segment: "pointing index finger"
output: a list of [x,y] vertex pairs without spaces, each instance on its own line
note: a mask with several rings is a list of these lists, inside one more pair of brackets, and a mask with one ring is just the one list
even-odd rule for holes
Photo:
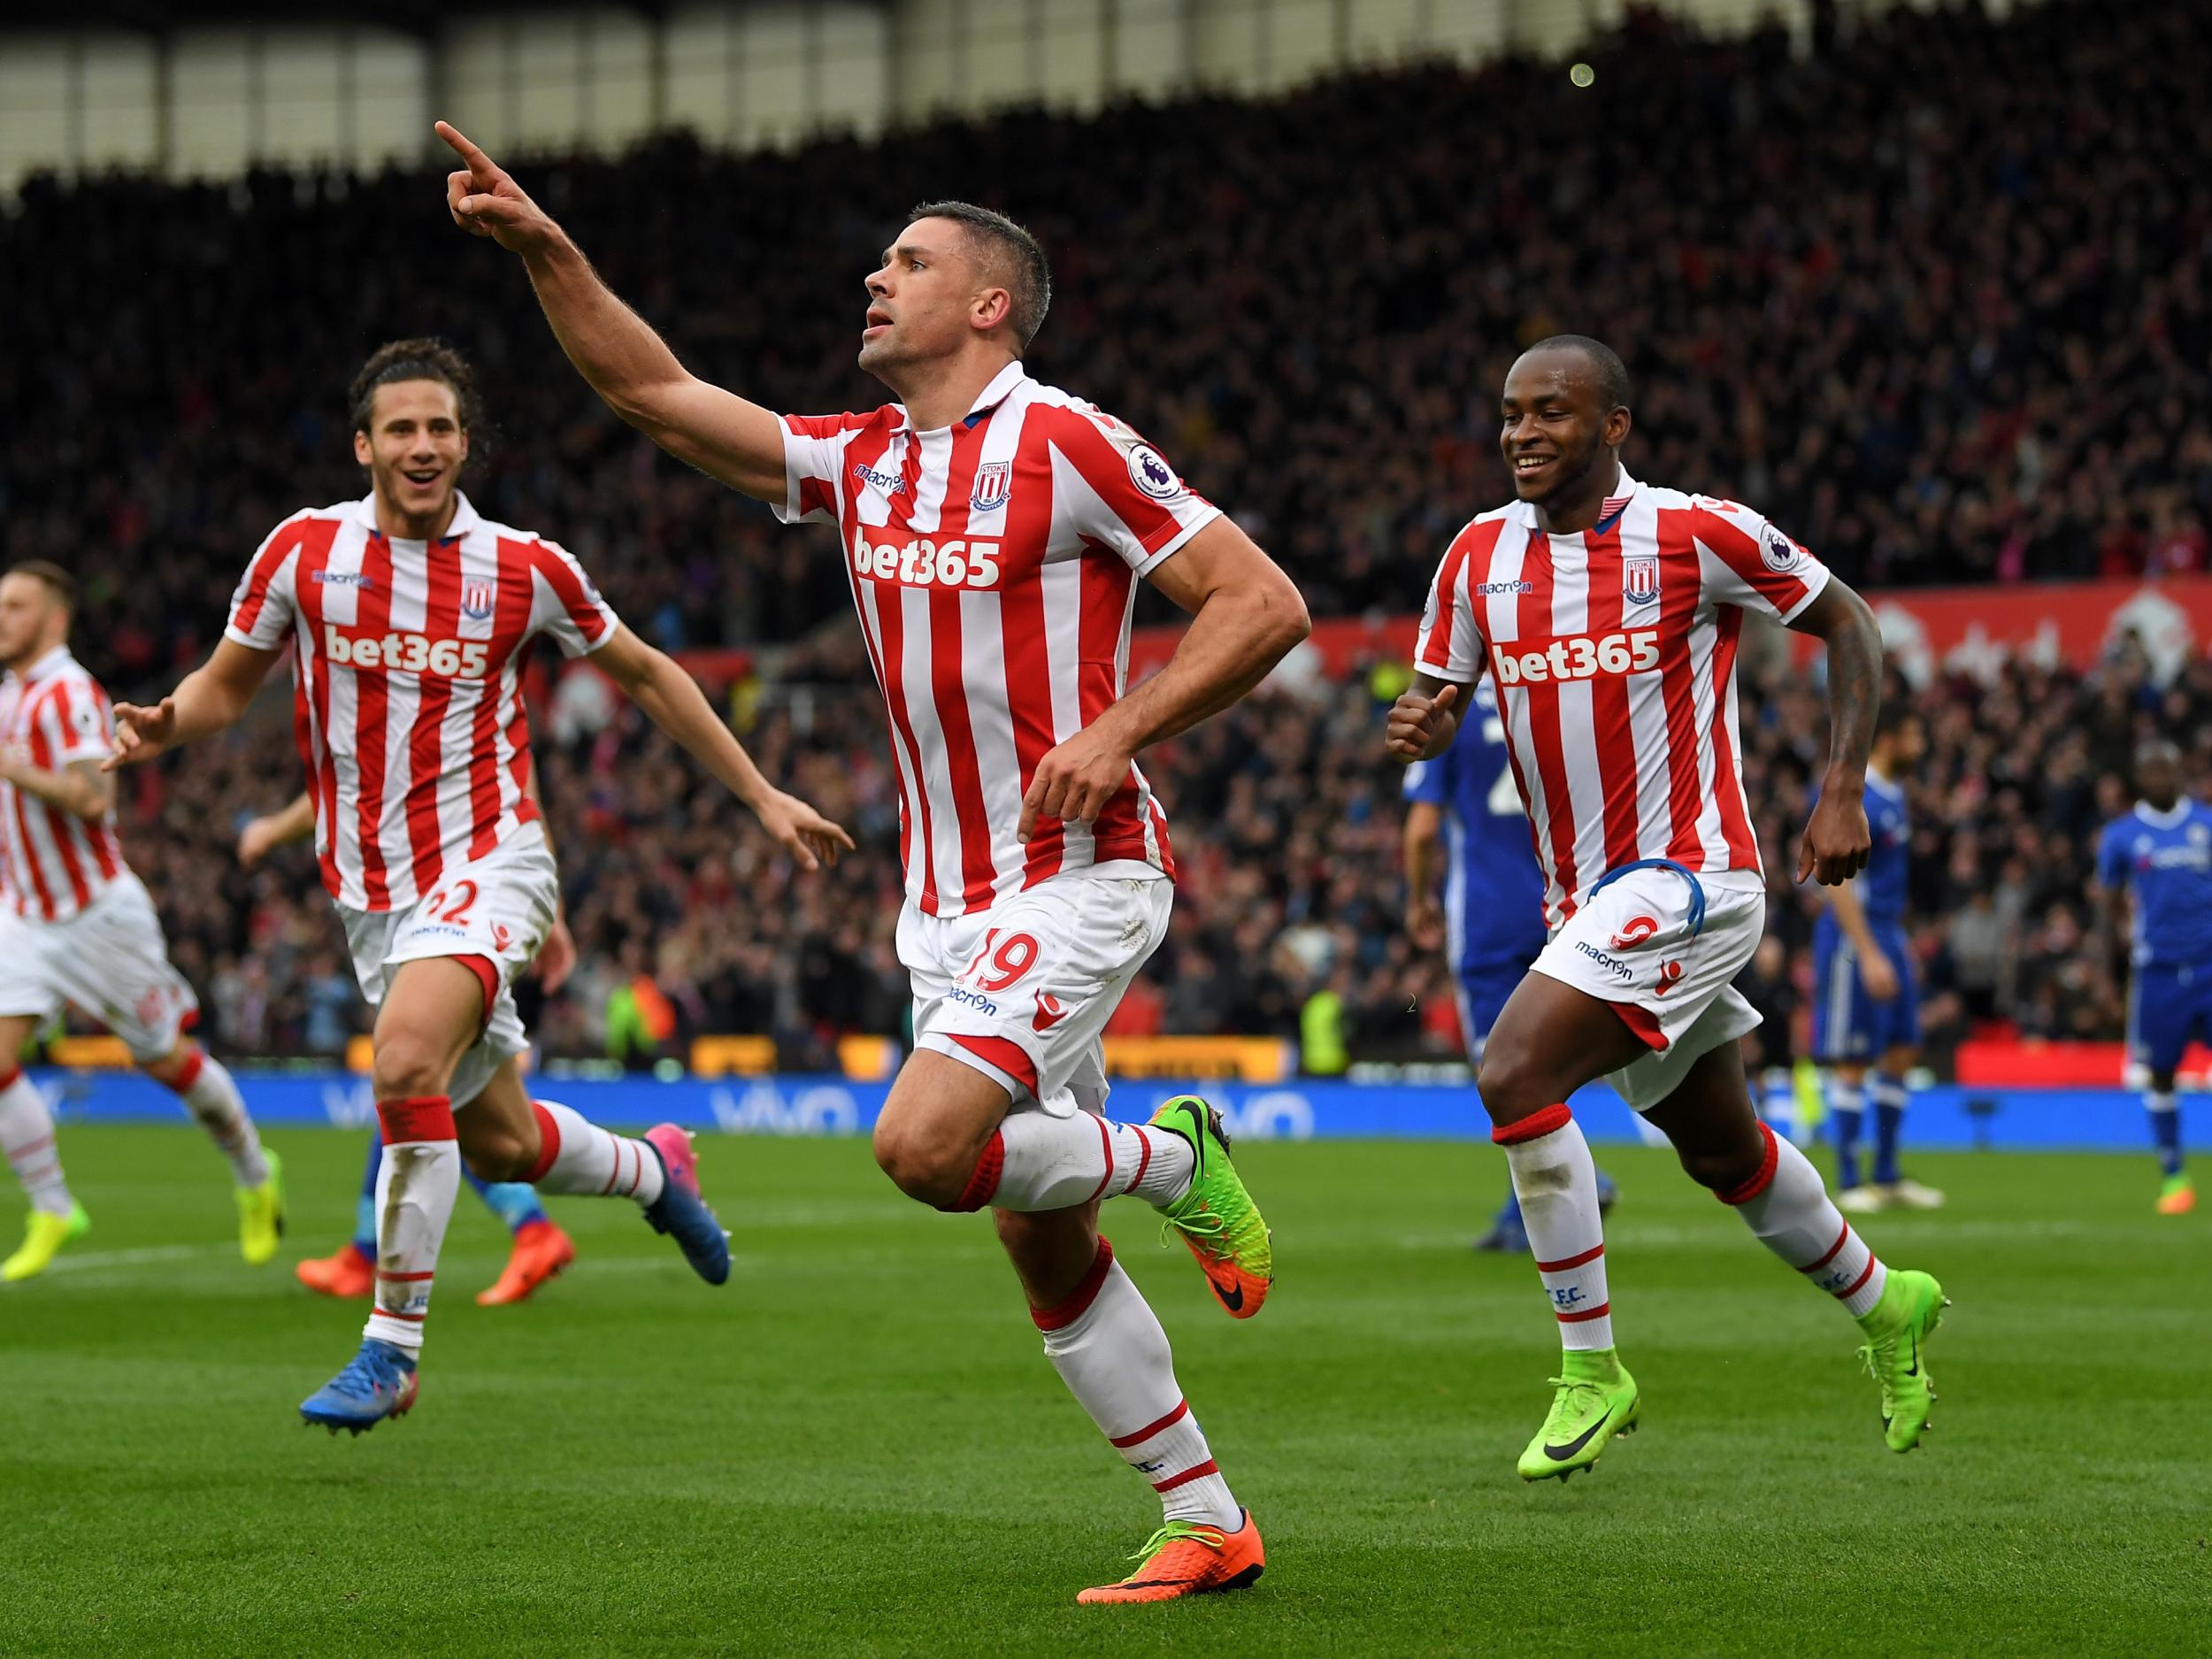
[[481,149],[449,123],[441,119],[434,123],[434,132],[473,169],[481,169],[488,173],[497,172],[496,166]]

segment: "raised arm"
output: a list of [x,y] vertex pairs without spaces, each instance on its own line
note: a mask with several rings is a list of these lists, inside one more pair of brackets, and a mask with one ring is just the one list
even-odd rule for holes
[[442,120],[434,130],[457,154],[463,165],[448,176],[448,204],[457,225],[520,255],[556,339],[575,366],[616,413],[680,459],[750,496],[776,503],[786,498],[786,480],[781,422],[770,411],[690,374],[654,330],[611,291],[563,229],[472,141]]
[[695,680],[677,663],[619,625],[611,639],[591,657],[657,726],[700,761],[718,780],[754,811],[771,835],[809,871],[836,861],[855,846],[849,833],[804,802],[770,785],[728,726],[713,710]]
[[112,750],[100,769],[106,772],[149,760],[162,753],[226,728],[242,715],[281,652],[253,649],[227,638],[219,642],[208,662],[185,677],[173,693],[151,708],[119,702],[115,707],[116,728]]
[[1179,733],[1243,698],[1310,631],[1310,622],[1302,597],[1286,575],[1233,521],[1224,516],[1214,518],[1148,575],[1148,580],[1194,617],[1174,652],[1160,672],[1119,699],[1094,721],[1041,757],[1024,801],[1017,836],[1025,842],[1041,818],[1091,823],[1126,780],[1131,762],[1146,746]]
[[1818,802],[1802,840],[1796,873],[1798,882],[1814,876],[1822,886],[1838,886],[1865,867],[1872,839],[1863,803],[1865,774],[1880,696],[1882,648],[1878,625],[1863,599],[1840,580],[1831,578],[1814,599],[1788,624],[1793,629],[1823,639],[1826,644],[1831,727],[1831,753]]

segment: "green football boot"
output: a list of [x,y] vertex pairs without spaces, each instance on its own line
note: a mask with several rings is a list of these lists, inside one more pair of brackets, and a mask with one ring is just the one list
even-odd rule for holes
[[1891,1450],[1901,1453],[1915,1448],[1926,1427],[1936,1395],[1924,1351],[1949,1303],[1936,1279],[1923,1271],[1893,1269],[1878,1305],[1860,1320],[1870,1340],[1857,1355],[1879,1386],[1886,1440]]
[[1228,1140],[1217,1111],[1199,1097],[1185,1095],[1165,1102],[1149,1119],[1151,1126],[1179,1135],[1194,1148],[1197,1163],[1192,1184],[1184,1196],[1164,1209],[1163,1241],[1179,1235],[1199,1263],[1220,1304],[1233,1318],[1249,1318],[1258,1312],[1271,1287],[1272,1264],[1271,1233],[1231,1161]]
[[1522,1454],[1517,1469],[1524,1480],[1567,1479],[1574,1471],[1593,1468],[1613,1437],[1632,1434],[1639,1422],[1640,1397],[1637,1385],[1611,1349],[1567,1352],[1563,1356],[1563,1375],[1548,1379],[1556,1394],[1543,1427]]

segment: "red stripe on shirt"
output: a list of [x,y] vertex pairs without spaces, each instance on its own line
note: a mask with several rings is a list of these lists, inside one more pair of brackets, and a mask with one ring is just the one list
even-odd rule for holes
[[[1079,560],[1079,720],[1087,728],[1102,718],[1119,695],[1116,683],[1135,579],[1131,568],[1111,549],[1088,543]],[[1132,761],[1126,779],[1109,799],[1092,826],[1095,861],[1125,858],[1149,863],[1143,819],[1140,813],[1136,766]]]
[[[443,871],[443,835],[438,808],[438,794],[443,772],[444,726],[453,695],[453,679],[426,670],[417,675],[418,707],[408,737],[408,779],[405,797],[405,812],[412,864],[412,885],[418,897],[431,892]],[[448,538],[426,549],[426,601],[422,632],[433,646],[458,637],[462,581],[460,539]]]
[[1432,623],[1421,656],[1421,666],[1435,669],[1440,675],[1448,672],[1460,602],[1460,580],[1471,555],[1465,530],[1450,545],[1436,578],[1432,603]]
[[605,613],[592,600],[575,567],[542,541],[527,543],[534,568],[545,579],[568,617],[588,644],[595,644],[610,631]]
[[295,641],[295,734],[314,803],[318,858],[326,890],[336,899],[344,887],[336,859],[338,832],[335,761],[330,734],[332,669],[324,654],[324,587],[313,579],[326,567],[338,526],[328,526],[331,533],[303,549],[295,572],[296,603],[300,620]]
[[1698,828],[1702,803],[1690,648],[1694,618],[1702,588],[1700,557],[1691,537],[1690,513],[1682,510],[1662,510],[1657,513],[1656,541],[1661,568],[1661,603],[1658,621],[1661,692],[1664,706],[1671,831],[1665,856],[1693,869],[1703,867],[1703,849]]
[[1737,765],[1734,738],[1726,720],[1734,703],[1733,668],[1744,611],[1732,605],[1718,607],[1716,618],[1717,640],[1712,657],[1713,706],[1709,733],[1715,757],[1714,791],[1721,818],[1731,869],[1757,870],[1761,868],[1755,836],[1749,823],[1747,807]]
[[[26,791],[10,785],[5,793],[12,799],[24,869],[30,880],[33,894],[18,895],[27,901],[35,895],[39,915],[51,920],[57,911],[45,876],[42,861],[31,837]],[[19,694],[15,735],[18,741],[35,741],[36,688],[27,688]]]
[[334,521],[316,519],[303,513],[274,531],[250,565],[242,598],[231,618],[231,626],[240,632],[250,634],[265,609],[270,588],[285,559],[295,551],[307,548],[318,536],[326,552],[337,526]]
[[[963,910],[988,906],[995,876],[992,833],[981,780],[966,678],[961,590],[938,583],[928,589],[933,703],[943,743],[960,839]],[[987,417],[971,429],[956,428],[942,513],[935,540],[939,547],[964,535],[980,450],[993,421]]]
[[534,596],[529,542],[504,537],[496,540],[495,550],[495,617],[487,651],[490,660],[472,718],[470,752],[471,860],[483,857],[496,843],[504,808],[499,772],[499,736],[503,707],[510,694],[518,696],[518,646],[527,632]]
[[[1704,505],[1689,509],[1695,536],[1747,584],[1757,591],[1778,613],[1786,614],[1804,601],[1810,588],[1799,574],[1774,570],[1766,564],[1757,538],[1727,518]],[[1810,561],[1799,561],[1810,569]]]
[[[389,886],[386,861],[380,840],[387,781],[386,747],[390,683],[380,653],[379,665],[370,668],[352,667],[356,698],[356,760],[358,791],[357,828],[362,862],[366,909],[380,911],[389,907]],[[370,533],[364,551],[355,641],[373,638],[380,642],[390,624],[394,562],[389,540],[380,531]]]
[[[1562,717],[1557,683],[1548,679],[1540,683],[1525,676],[1520,687],[1536,758],[1547,830],[1549,834],[1553,877],[1561,895],[1562,918],[1574,913],[1578,873],[1575,849],[1574,810],[1565,763]],[[1555,574],[1551,563],[1548,536],[1540,530],[1529,530],[1522,574],[1531,587],[1517,601],[1516,634],[1519,641],[1552,635],[1552,609]]]
[[918,905],[924,914],[935,916],[940,910],[930,793],[922,762],[922,753],[910,718],[903,655],[905,627],[903,603],[905,590],[894,580],[875,579],[875,606],[880,641],[879,670],[882,673],[886,703],[895,736],[910,761],[920,826],[912,839],[920,849],[921,894]]
[[[1058,741],[1052,722],[1050,689],[1053,675],[1044,599],[1041,557],[1047,545],[1054,505],[1053,472],[1048,465],[1022,470],[1007,503],[1001,560],[1000,614],[1006,697],[1018,768],[1019,790],[1025,800],[1040,761]],[[1026,888],[1057,873],[1065,856],[1065,829],[1062,820],[1044,818],[1037,822],[1024,851],[1023,886]]]
[[[75,909],[81,910],[90,902],[92,893],[79,856],[75,826],[80,820],[54,803],[42,803],[46,826]],[[45,730],[45,717],[55,710],[65,694],[60,678],[51,679],[34,693],[28,749],[33,765],[49,772],[58,771],[58,746]]]
[[[1609,871],[1636,861],[1641,855],[1639,836],[1640,759],[1632,718],[1630,680],[1624,674],[1600,673],[1591,680],[1593,735],[1601,792],[1605,865]],[[1620,518],[1617,514],[1608,530],[1586,533],[1588,634],[1596,641],[1621,631],[1624,624],[1625,570]]]

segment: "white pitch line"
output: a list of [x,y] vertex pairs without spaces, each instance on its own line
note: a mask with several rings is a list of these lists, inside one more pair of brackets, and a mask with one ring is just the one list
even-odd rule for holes
[[109,1251],[65,1254],[58,1257],[44,1271],[49,1273],[89,1271],[94,1269],[188,1260],[235,1250],[235,1245],[205,1243],[150,1247]]

